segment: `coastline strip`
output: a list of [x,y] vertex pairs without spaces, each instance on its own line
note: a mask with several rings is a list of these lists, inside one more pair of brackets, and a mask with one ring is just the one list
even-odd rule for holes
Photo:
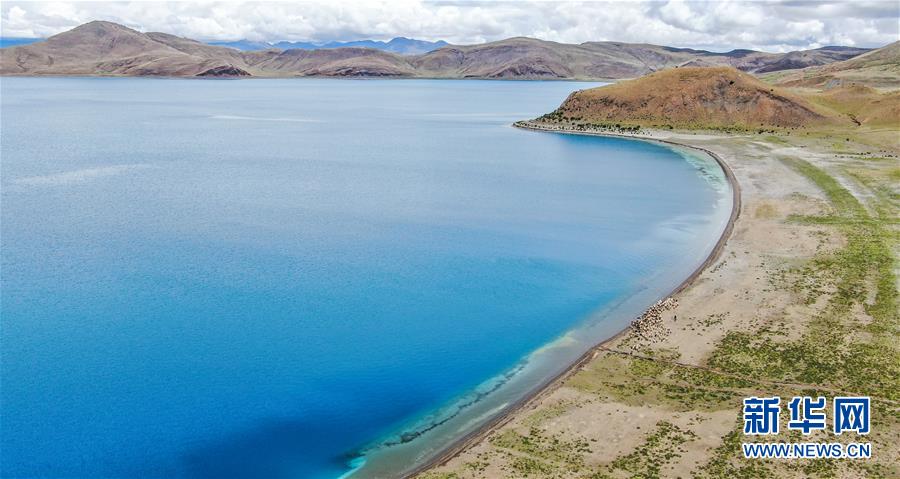
[[[499,429],[511,421],[517,413],[553,392],[575,373],[593,359],[611,343],[623,337],[631,328],[630,324],[619,332],[589,349],[560,373],[539,384],[520,399],[512,403],[503,411],[477,428],[449,444],[439,453],[430,459],[402,474],[401,478],[408,479],[445,464],[464,451],[480,442],[490,434]],[[704,261],[676,287],[661,299],[673,296],[687,289],[699,276],[702,272],[718,259],[727,241],[731,236],[741,210],[741,193],[740,186],[732,170],[722,158],[708,149],[678,142],[633,135],[580,131],[545,127],[529,122],[517,122],[512,125],[517,128],[546,132],[575,135],[613,137],[661,143],[680,147],[702,152],[714,159],[721,169],[732,191],[732,209],[726,225],[716,243]]]

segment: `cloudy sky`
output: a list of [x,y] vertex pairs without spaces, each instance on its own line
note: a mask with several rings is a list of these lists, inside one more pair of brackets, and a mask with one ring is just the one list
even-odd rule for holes
[[900,1],[616,1],[474,1],[444,0],[330,1],[288,2],[26,2],[6,1],[0,2],[2,37],[46,37],[91,20],[111,20],[142,31],[160,31],[202,40],[315,41],[370,39],[384,40],[399,36],[466,44],[523,36],[573,43],[597,40],[640,42],[718,50],[741,48],[783,51],[828,45],[879,46],[899,40]]

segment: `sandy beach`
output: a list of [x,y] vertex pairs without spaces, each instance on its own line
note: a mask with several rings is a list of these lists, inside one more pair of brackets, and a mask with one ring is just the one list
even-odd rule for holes
[[[561,377],[503,417],[446,451],[421,478],[563,477],[726,477],[806,477],[810,474],[843,477],[896,477],[899,465],[894,445],[900,437],[896,381],[857,381],[850,377],[855,367],[889,376],[896,356],[896,244],[885,238],[896,232],[896,184],[891,186],[900,145],[885,143],[881,131],[876,143],[862,135],[844,139],[824,135],[732,135],[692,132],[646,130],[633,136],[706,150],[721,163],[735,186],[736,198],[732,221],[710,258],[673,293],[670,307],[662,308],[652,334],[632,327],[593,349]],[[871,395],[880,415],[878,427],[868,437],[875,450],[871,461],[812,461],[805,464],[771,461],[750,461],[739,457],[741,398],[753,395],[789,396],[800,392],[827,395]],[[849,272],[839,259],[857,246],[859,231],[832,219],[849,217],[873,223],[878,234],[864,236],[862,248],[877,248],[885,265],[859,265]],[[861,276],[850,297],[843,293],[850,276]],[[827,363],[822,374],[812,374],[814,362]],[[824,343],[838,346],[829,359]],[[847,353],[861,350],[871,351],[863,358]],[[826,440],[824,433],[808,440]]]

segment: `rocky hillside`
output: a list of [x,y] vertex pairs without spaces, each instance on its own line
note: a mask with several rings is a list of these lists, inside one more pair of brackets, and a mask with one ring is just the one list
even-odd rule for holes
[[725,129],[794,128],[830,123],[836,120],[800,96],[764,83],[752,76],[729,67],[683,67],[654,73],[641,78],[602,87],[575,92],[555,111],[541,118],[543,123],[571,126],[631,128],[636,127]]
[[855,57],[868,50],[843,47],[828,47],[812,50],[779,54],[742,50],[720,53],[643,44],[632,44],[613,42],[589,42],[578,45],[557,43],[527,38],[515,38],[473,46],[447,46],[419,55],[401,55],[386,51],[368,48],[301,49],[246,51],[211,45],[163,33],[142,33],[114,23],[97,21],[85,24],[44,41],[0,50],[0,75],[132,75],[195,76],[222,75],[275,77],[296,76],[348,76],[543,79],[618,79],[638,77],[658,70],[685,65],[726,65],[750,72],[767,72],[827,64]]

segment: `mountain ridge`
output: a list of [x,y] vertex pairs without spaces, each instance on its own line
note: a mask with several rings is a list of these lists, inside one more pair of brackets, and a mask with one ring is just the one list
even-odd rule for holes
[[211,45],[228,47],[243,51],[250,51],[265,50],[274,48],[282,50],[297,49],[311,50],[320,49],[329,49],[355,47],[360,48],[370,48],[394,53],[402,55],[412,55],[423,54],[450,44],[442,40],[433,42],[405,37],[396,37],[388,41],[380,41],[371,39],[351,41],[333,41],[320,43],[310,42],[292,42],[288,41],[270,42],[254,42],[246,40],[206,42]]
[[447,45],[423,54],[404,55],[373,48],[350,47],[307,49],[298,48],[243,51],[158,32],[143,33],[111,22],[93,21],[36,43],[0,49],[0,75],[207,76],[210,71],[226,76],[286,77],[309,76],[364,77],[617,80],[637,77],[663,69],[699,63],[711,66],[730,66],[753,73],[776,71],[785,67],[823,66],[833,62],[851,59],[870,50],[848,47],[831,47],[779,54],[744,50],[720,53],[692,49],[618,42],[587,42],[576,45],[519,37],[476,45]]

